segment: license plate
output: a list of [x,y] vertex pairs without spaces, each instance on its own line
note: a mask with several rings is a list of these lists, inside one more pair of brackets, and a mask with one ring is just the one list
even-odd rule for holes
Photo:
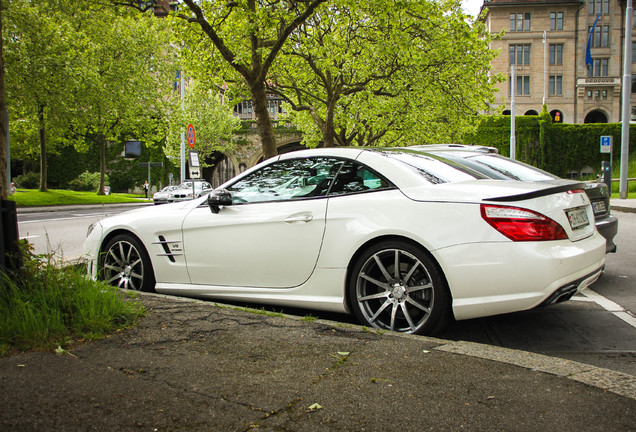
[[592,203],[593,205],[594,213],[597,214],[605,213],[606,211],[606,206],[604,201],[596,201]]
[[585,207],[581,207],[573,209],[565,211],[568,218],[570,225],[573,230],[587,226],[589,222],[587,214]]

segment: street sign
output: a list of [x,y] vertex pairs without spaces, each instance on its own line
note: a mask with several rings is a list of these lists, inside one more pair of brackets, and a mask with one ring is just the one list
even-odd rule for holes
[[612,136],[601,136],[600,147],[600,153],[608,153],[608,154],[612,153]]
[[186,133],[188,144],[191,148],[194,148],[195,140],[196,142],[195,132],[194,128],[192,124],[188,124],[187,129],[187,133]]
[[189,166],[193,168],[198,168],[200,167],[199,156],[198,152],[193,150],[192,150],[190,151],[189,152]]
[[195,179],[201,178],[201,172],[198,151],[190,150],[188,154],[189,158],[189,168],[190,178]]

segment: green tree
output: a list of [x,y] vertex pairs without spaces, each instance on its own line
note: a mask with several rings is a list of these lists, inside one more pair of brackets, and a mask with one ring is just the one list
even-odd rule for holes
[[[325,0],[285,0],[270,2],[251,0],[226,1],[212,0],[183,0],[182,4],[188,8],[177,13],[183,19],[175,21],[178,37],[182,46],[182,64],[188,64],[188,71],[200,82],[206,84],[211,88],[227,83],[245,89],[253,102],[263,149],[264,157],[268,158],[277,154],[274,132],[267,106],[266,81],[272,66],[289,37]],[[138,2],[128,1],[132,6]]]
[[101,181],[98,193],[103,194],[104,179],[106,163],[106,147],[109,142],[120,142],[126,138],[136,138],[145,141],[147,145],[162,142],[166,132],[167,103],[174,75],[170,54],[169,35],[165,27],[165,22],[152,16],[142,15],[126,9],[115,9],[107,5],[87,2],[86,7],[76,13],[72,18],[76,26],[76,41],[82,53],[77,60],[76,69],[77,73],[69,96],[74,104],[68,112],[70,133],[99,148]]
[[69,1],[59,0],[43,0],[38,3],[26,0],[11,0],[8,4],[6,16],[7,28],[5,35],[6,66],[8,71],[7,88],[7,97],[12,120],[17,120],[12,128],[17,143],[24,142],[25,146],[15,146],[18,154],[34,154],[40,157],[40,190],[47,191],[47,151],[52,143],[54,148],[62,142],[64,118],[65,97],[68,93],[68,86],[72,79],[73,64],[78,53],[73,46],[74,32],[67,18],[75,8]]
[[427,1],[411,2],[370,0],[358,1],[341,0],[330,4],[305,22],[291,38],[273,71],[269,90],[282,96],[292,109],[292,120],[301,127],[310,146],[322,141],[325,146],[340,145],[390,145],[457,140],[463,131],[476,120],[476,113],[493,99],[494,90],[488,78],[489,62],[496,55],[488,50],[489,35],[482,23],[470,24],[458,1]]
[[5,91],[5,71],[3,39],[4,30],[3,25],[3,18],[5,14],[5,7],[4,3],[0,2],[0,200],[6,200],[8,193],[7,165],[6,142],[6,125],[3,119],[6,117]]
[[181,133],[184,133],[185,125],[194,124],[196,132],[196,149],[199,153],[201,161],[216,151],[228,151],[232,145],[232,132],[240,128],[240,120],[232,114],[232,110],[224,100],[221,92],[217,89],[210,89],[193,79],[189,83],[183,104],[183,110],[180,106],[181,102],[180,98],[173,98],[172,114],[169,119],[169,130],[166,141],[165,154],[175,159],[180,158]]

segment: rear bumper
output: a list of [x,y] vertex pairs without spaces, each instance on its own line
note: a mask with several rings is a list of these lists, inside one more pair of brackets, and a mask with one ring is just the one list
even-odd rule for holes
[[606,253],[615,253],[617,248],[613,241],[613,240],[617,233],[618,227],[618,219],[614,216],[611,215],[607,217],[596,221],[596,227],[598,231],[606,240]]
[[606,240],[596,232],[591,237],[575,242],[563,241],[492,243],[470,244],[436,250],[438,260],[446,277],[453,300],[452,307],[455,318],[459,320],[531,309],[543,303],[562,287],[576,288],[567,292],[571,295],[594,282],[600,274],[605,263]]
[[557,290],[539,306],[543,306],[563,302],[569,300],[572,296],[586,288],[597,280],[603,272],[604,266],[587,275],[569,283],[561,287]]

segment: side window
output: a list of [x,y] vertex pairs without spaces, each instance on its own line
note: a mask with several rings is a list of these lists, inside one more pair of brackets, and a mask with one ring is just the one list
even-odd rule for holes
[[333,185],[328,195],[338,195],[362,192],[372,190],[392,188],[393,187],[387,180],[368,168],[360,164],[348,161],[344,163],[337,174]]
[[337,159],[316,157],[318,158],[304,158],[285,160],[268,165],[240,180],[227,188],[232,195],[232,200],[234,204],[245,203],[292,200],[324,196],[327,192],[331,183],[343,162]]

